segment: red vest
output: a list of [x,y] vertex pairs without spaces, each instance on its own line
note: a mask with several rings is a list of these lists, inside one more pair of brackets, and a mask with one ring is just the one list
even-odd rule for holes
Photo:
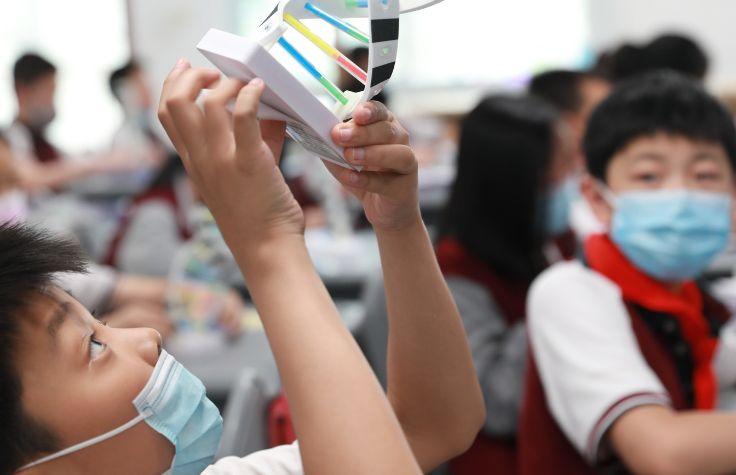
[[[439,243],[436,250],[439,263],[445,277],[455,276],[465,278],[484,286],[493,297],[502,312],[507,324],[510,325],[526,318],[526,297],[531,282],[512,282],[495,274],[491,269],[466,251],[458,242],[452,239],[445,239]],[[517,475],[517,456],[516,439],[491,437],[481,432],[470,449],[464,454],[453,460],[450,464],[452,475],[474,475],[487,472],[496,475]],[[554,241],[563,257],[569,259],[574,255],[576,248],[575,236],[571,233],[567,233]]]
[[[589,466],[565,436],[548,410],[545,394],[532,352],[529,351],[524,397],[519,426],[519,475],[558,474],[592,475],[600,472]],[[692,363],[687,355],[677,355],[672,349],[672,341],[680,338],[663,330],[660,324],[671,318],[627,303],[634,333],[645,360],[658,377],[668,392],[675,410],[693,409],[694,405],[691,379]],[[730,317],[729,312],[717,301],[703,293],[704,314],[710,322],[715,335]],[[615,462],[619,469],[613,473],[629,473],[619,462]]]
[[[124,239],[137,212],[143,206],[152,202],[159,201],[171,206],[172,211],[177,217],[181,214],[179,201],[173,188],[164,186],[148,190],[135,198],[123,217],[118,228],[111,241],[103,262],[107,266],[118,267],[119,252]],[[177,218],[180,238],[185,241],[191,237],[186,225],[181,218]]]

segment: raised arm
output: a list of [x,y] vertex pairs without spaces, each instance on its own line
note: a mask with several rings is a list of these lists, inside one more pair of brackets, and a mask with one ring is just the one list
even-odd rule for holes
[[417,162],[409,146],[408,134],[389,111],[379,103],[361,105],[353,122],[340,126],[333,138],[341,145],[348,147],[346,155],[354,164],[364,166],[362,174],[331,166],[334,175],[362,201],[366,214],[377,234],[382,263],[389,321],[388,360],[388,395],[420,465],[425,472],[464,452],[473,442],[485,419],[484,402],[459,314],[437,263],[433,248],[419,212]]
[[[189,174],[212,212],[242,271],[262,319],[290,401],[306,473],[330,474],[419,473],[419,468],[393,411],[358,347],[342,323],[335,307],[314,269],[304,245],[302,213],[285,184],[276,164],[283,141],[283,124],[262,123],[260,129],[256,116],[263,83],[257,79],[247,86],[232,80],[223,80],[208,97],[203,111],[194,103],[202,88],[214,85],[220,75],[215,71],[189,69],[187,62],[180,62],[165,83],[159,115],[182,158]],[[234,117],[227,112],[226,104],[237,97]]]

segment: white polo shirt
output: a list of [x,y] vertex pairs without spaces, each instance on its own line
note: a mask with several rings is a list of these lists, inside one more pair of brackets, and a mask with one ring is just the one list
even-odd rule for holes
[[275,448],[258,452],[242,458],[236,457],[225,457],[203,471],[201,475],[304,475],[298,443],[290,445],[280,446]]
[[[550,412],[561,429],[579,452],[591,463],[597,462],[603,437],[617,418],[632,408],[643,405],[670,405],[669,395],[657,376],[647,363],[640,349],[618,286],[600,274],[587,268],[577,261],[555,264],[537,279],[530,290],[527,317],[529,336]],[[736,333],[734,325],[730,324],[724,328],[714,364],[721,387],[733,387],[736,383]]]

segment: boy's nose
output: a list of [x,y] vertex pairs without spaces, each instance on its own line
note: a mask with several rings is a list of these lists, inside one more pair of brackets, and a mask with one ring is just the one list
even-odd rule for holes
[[145,334],[141,339],[139,345],[139,351],[144,360],[151,366],[155,366],[161,352],[162,342],[162,338],[159,332],[153,329],[144,329]]

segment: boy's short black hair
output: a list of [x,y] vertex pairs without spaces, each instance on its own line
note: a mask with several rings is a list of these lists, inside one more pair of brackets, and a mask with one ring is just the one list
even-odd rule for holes
[[529,85],[528,92],[532,95],[542,99],[555,107],[560,111],[573,113],[579,111],[583,104],[583,97],[580,88],[581,82],[587,77],[585,73],[579,71],[565,70],[551,70],[535,75],[532,79]]
[[135,73],[141,70],[139,63],[135,60],[131,60],[124,65],[111,73],[108,81],[110,89],[113,95],[119,100],[121,99],[119,89],[122,83]]
[[27,414],[22,405],[22,388],[20,375],[16,365],[16,356],[22,320],[32,306],[34,299],[54,282],[54,275],[59,272],[85,272],[86,263],[82,250],[71,241],[55,238],[45,232],[20,225],[0,224],[0,475],[10,474],[39,454],[58,450],[58,440],[54,434]]
[[728,156],[732,166],[736,171],[736,131],[732,117],[724,106],[694,81],[672,71],[660,71],[629,80],[621,84],[592,114],[584,141],[584,148],[589,172],[597,178],[605,180],[608,164],[613,156],[634,140],[661,132],[685,137],[694,140],[702,140],[722,145]]
[[46,76],[55,74],[57,69],[52,63],[43,57],[35,53],[26,53],[17,59],[14,65],[13,72],[14,82],[16,86],[25,86],[30,85]]

